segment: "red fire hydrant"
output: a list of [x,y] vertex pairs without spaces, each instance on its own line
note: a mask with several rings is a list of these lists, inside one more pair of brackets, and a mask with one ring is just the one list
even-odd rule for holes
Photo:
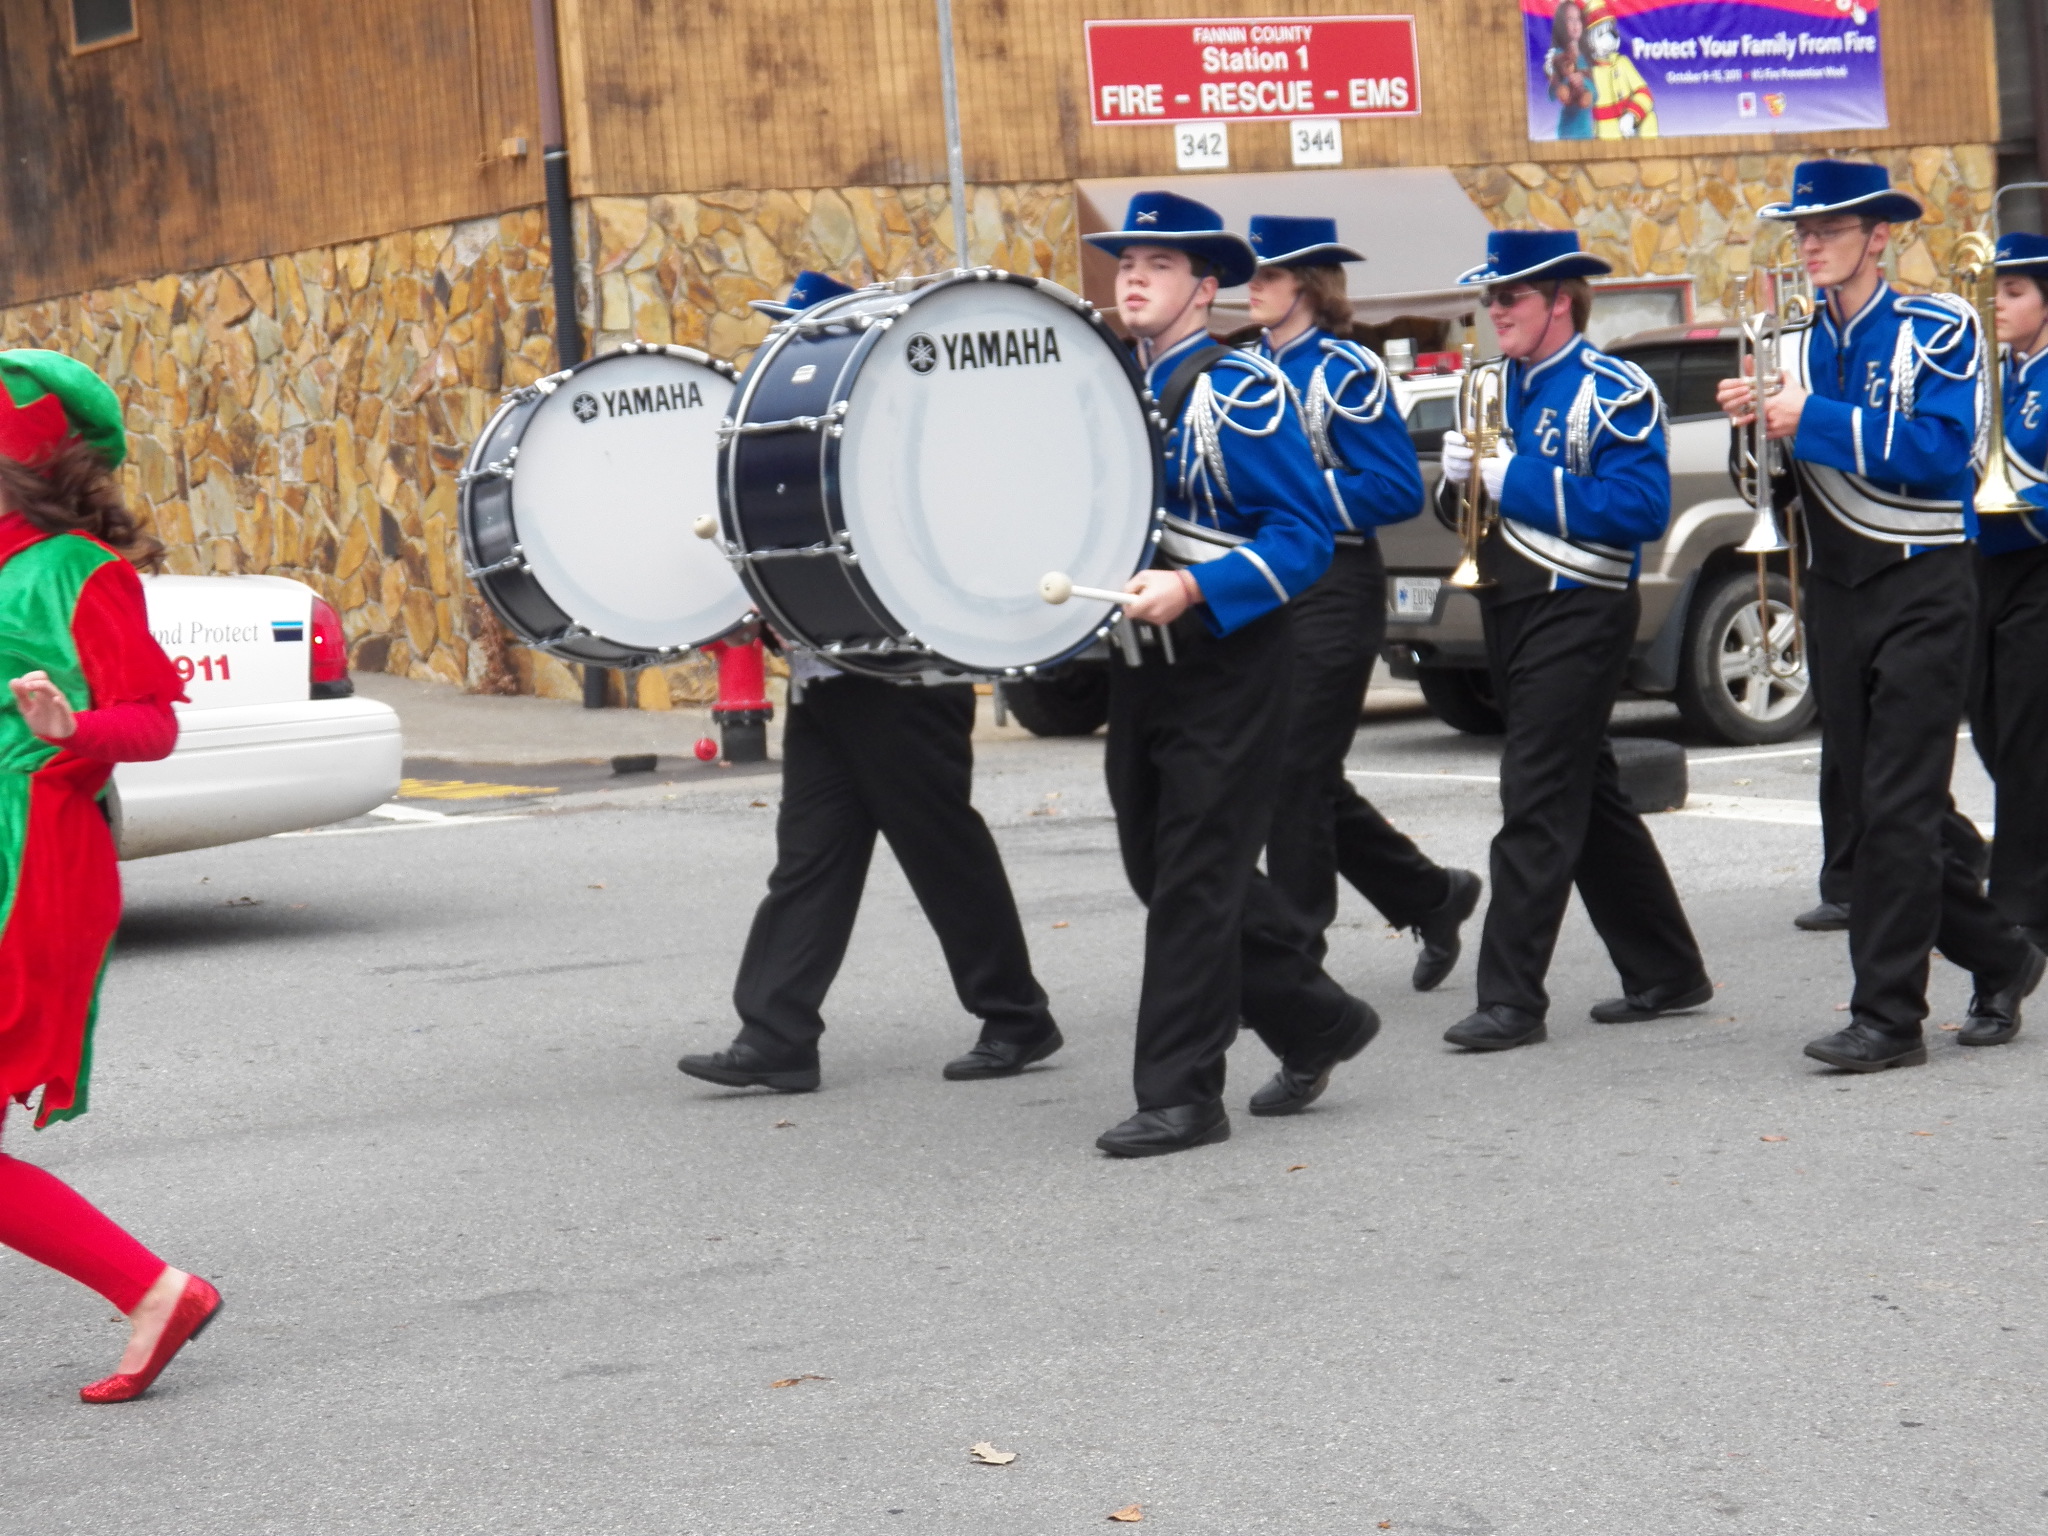
[[[758,638],[719,640],[702,649],[716,658],[718,669],[718,697],[711,714],[719,728],[723,743],[722,760],[728,763],[761,762],[767,759],[767,726],[774,709],[765,696],[765,652]],[[698,756],[709,761],[708,740],[698,744]]]

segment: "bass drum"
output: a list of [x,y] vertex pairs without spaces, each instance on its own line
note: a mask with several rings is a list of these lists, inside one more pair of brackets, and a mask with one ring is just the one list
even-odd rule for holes
[[625,669],[667,661],[724,636],[751,617],[752,603],[727,561],[692,530],[714,507],[719,428],[732,400],[735,370],[693,348],[631,343],[510,394],[473,449],[462,477],[458,520],[469,576],[496,614],[521,641],[566,660]]
[[1126,350],[1092,308],[1060,287],[1029,277],[980,268],[907,288],[886,284],[827,301],[772,329],[741,381],[719,468],[723,537],[762,613],[786,639],[850,671],[896,678],[929,673],[1017,678],[1059,663],[1106,635],[1115,611],[1090,601],[1051,606],[1038,595],[1042,576],[1058,570],[1081,584],[1116,589],[1150,561],[1159,534],[1162,451],[1157,418]]

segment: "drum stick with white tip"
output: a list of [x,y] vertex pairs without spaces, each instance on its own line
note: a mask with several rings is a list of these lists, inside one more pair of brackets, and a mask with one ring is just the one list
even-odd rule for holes
[[1074,596],[1121,606],[1130,603],[1135,594],[1077,585],[1064,573],[1050,571],[1039,582],[1039,594],[1046,603],[1056,605],[1063,604]]

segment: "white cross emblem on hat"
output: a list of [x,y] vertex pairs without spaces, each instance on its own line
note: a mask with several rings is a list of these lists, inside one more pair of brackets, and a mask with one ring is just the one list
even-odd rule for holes
[[1158,214],[1152,211],[1138,213],[1136,221],[1139,224],[1152,224],[1157,222]]

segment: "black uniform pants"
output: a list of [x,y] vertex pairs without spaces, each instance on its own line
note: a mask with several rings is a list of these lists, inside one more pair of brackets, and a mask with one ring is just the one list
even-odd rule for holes
[[776,1058],[813,1055],[824,1026],[819,1010],[846,953],[878,832],[886,838],[940,942],[962,1006],[984,1020],[983,1037],[1020,1040],[1033,1037],[1050,1022],[1046,997],[1033,975],[1017,910],[996,845],[971,799],[974,694],[968,684],[925,688],[845,675],[811,683],[787,713],[776,865],[749,935],[733,994],[744,1040]]
[[1141,1111],[1214,1101],[1224,1089],[1226,1054],[1242,1016],[1281,1057],[1341,1024],[1347,995],[1322,972],[1294,909],[1255,868],[1268,834],[1282,759],[1291,635],[1284,610],[1218,639],[1194,616],[1173,626],[1177,663],[1168,665],[1160,647],[1148,647],[1138,668],[1113,660],[1106,770],[1127,879],[1148,909],[1143,978],[1137,1025],[1134,1086]]
[[1579,588],[1486,604],[1484,618],[1489,663],[1506,724],[1501,769],[1502,826],[1491,847],[1492,889],[1477,968],[1479,1006],[1505,1004],[1542,1017],[1548,1010],[1545,978],[1574,883],[1628,993],[1706,980],[1702,958],[1656,843],[1622,792],[1606,727],[1636,632],[1640,605],[1637,592]]
[[1337,912],[1339,872],[1395,927],[1413,927],[1448,898],[1449,876],[1359,794],[1346,775],[1345,764],[1386,627],[1385,568],[1377,541],[1368,537],[1362,544],[1339,544],[1328,572],[1284,609],[1293,630],[1293,668],[1284,765],[1266,857],[1268,875],[1309,926],[1318,958],[1326,951],[1325,932]]
[[1917,555],[1849,588],[1814,572],[1807,587],[1808,642],[1815,685],[1820,691],[1824,754],[1840,769],[1844,813],[1856,829],[1848,942],[1855,975],[1851,1017],[1896,1035],[1918,1036],[1924,1016],[1930,951],[1934,948],[1993,988],[2009,984],[2025,961],[2027,944],[1984,896],[1973,851],[1982,849],[1973,829],[1955,812],[1950,794],[1956,735],[1970,669],[1976,602],[1974,553],[1964,546]]
[[2029,929],[2048,930],[2048,548],[1977,558],[1979,617],[1969,712],[1976,752],[1996,785],[1996,830],[1991,850],[1989,896],[2006,918]]

